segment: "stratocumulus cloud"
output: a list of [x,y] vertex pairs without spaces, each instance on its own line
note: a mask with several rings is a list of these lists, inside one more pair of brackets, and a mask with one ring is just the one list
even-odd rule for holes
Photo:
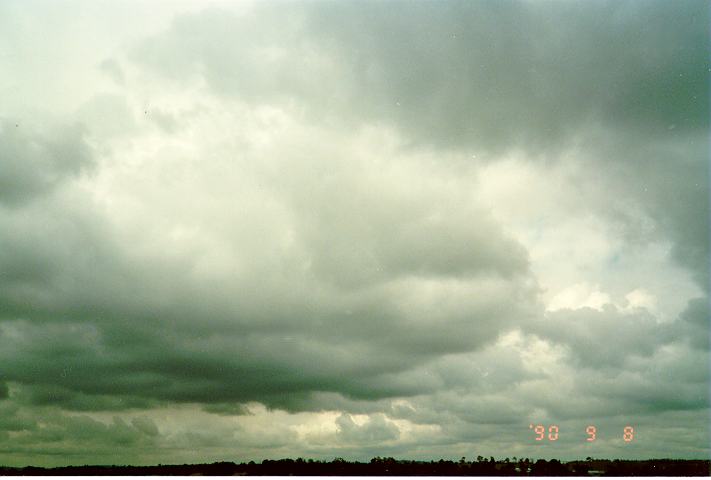
[[[8,1],[0,10],[0,464],[156,463],[298,457],[366,459],[378,455],[424,458],[475,456],[709,457],[709,339],[708,4],[702,1],[674,2],[257,2],[57,3]],[[555,423],[566,433],[593,423],[608,435],[592,446],[564,434],[548,451],[531,441],[529,423]],[[626,446],[617,432],[630,423],[640,431],[635,443]]]

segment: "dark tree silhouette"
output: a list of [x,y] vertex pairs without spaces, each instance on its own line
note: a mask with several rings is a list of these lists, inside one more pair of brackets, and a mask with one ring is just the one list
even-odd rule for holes
[[707,460],[674,460],[664,459],[639,461],[625,460],[605,460],[588,458],[584,461],[562,462],[556,459],[533,461],[527,458],[510,461],[506,459],[497,462],[493,457],[487,460],[478,455],[476,462],[468,462],[464,456],[457,462],[449,460],[427,461],[398,460],[392,457],[376,457],[367,462],[351,462],[339,457],[329,462],[299,458],[295,459],[263,460],[260,464],[252,461],[247,463],[217,462],[211,464],[189,465],[125,466],[74,466],[53,468],[29,467],[20,468],[0,467],[0,475],[218,475],[299,475],[322,476],[334,475],[385,476],[411,476],[418,475],[441,476],[563,476],[567,475],[586,476],[612,475],[617,476],[709,476],[711,472],[711,462]]

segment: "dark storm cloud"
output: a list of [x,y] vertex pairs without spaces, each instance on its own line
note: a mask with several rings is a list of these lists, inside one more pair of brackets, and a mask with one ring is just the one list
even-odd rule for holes
[[[127,395],[95,394],[89,394],[83,393],[77,389],[55,384],[50,384],[51,380],[46,383],[41,383],[35,386],[22,386],[14,398],[18,401],[29,405],[46,406],[46,405],[57,406],[68,411],[81,411],[85,412],[96,411],[116,411],[155,407],[159,402],[149,401],[143,398]],[[71,374],[71,367],[65,367],[59,377]]]
[[[6,270],[18,261],[27,268],[29,258],[38,258],[36,275],[4,275],[4,318],[2,336],[3,379],[35,385],[27,400],[34,404],[56,404],[72,410],[124,409],[149,406],[149,399],[212,402],[260,400],[270,405],[286,407],[310,391],[336,391],[359,398],[377,398],[414,393],[433,388],[414,379],[396,375],[441,353],[472,349],[494,336],[514,310],[496,307],[495,298],[503,299],[510,290],[505,283],[493,282],[492,299],[476,299],[450,310],[451,319],[433,310],[431,320],[416,310],[430,307],[430,301],[415,300],[409,291],[419,286],[409,281],[343,304],[315,300],[320,308],[300,303],[292,304],[289,315],[274,308],[285,292],[274,290],[267,299],[273,313],[252,318],[249,313],[263,304],[251,300],[252,308],[240,311],[229,305],[197,299],[193,281],[184,272],[158,269],[151,273],[131,262],[121,248],[108,239],[108,233],[89,221],[90,211],[81,216],[68,204],[62,204],[62,215],[38,214],[31,216],[37,223],[14,214],[7,217],[5,225],[16,225],[3,236],[7,246]],[[453,293],[433,280],[425,284],[433,299],[460,299],[471,288],[464,282],[462,291]],[[481,320],[479,329],[470,329],[472,313]],[[46,230],[55,232],[51,244],[43,243]],[[487,281],[474,278],[472,286],[487,288]],[[435,336],[428,327],[434,321],[440,326]],[[419,318],[418,325],[408,325],[406,320]],[[346,331],[347,341],[338,336]],[[37,257],[46,248],[45,257]]]
[[[85,415],[68,415],[55,407],[45,407],[25,404],[22,399],[0,401],[0,451],[5,456],[25,458],[48,459],[59,456],[76,459],[90,452],[89,456],[96,453],[109,456],[122,449],[125,455],[128,450],[146,448],[151,446],[159,432],[153,421],[145,417],[135,416],[129,420],[116,416],[107,421],[102,422]],[[1,437],[3,433],[11,433],[13,437]]]
[[341,114],[348,110],[359,120],[385,119],[409,131],[412,137],[446,146],[461,145],[496,149],[509,148],[519,143],[545,150],[568,140],[582,128],[594,123],[654,135],[666,135],[669,126],[704,133],[708,120],[707,3],[695,0],[670,3],[601,2],[577,3],[551,2],[541,5],[513,2],[405,2],[313,3],[302,5],[266,5],[243,17],[216,11],[179,19],[169,32],[144,43],[135,56],[173,80],[201,74],[216,91],[247,100],[281,101],[286,97],[299,97],[313,109]]
[[204,406],[203,409],[205,412],[212,413],[220,415],[249,415],[250,411],[245,406],[238,403],[212,403]]
[[[226,423],[229,417],[252,420],[251,401],[293,413],[340,410],[328,454],[343,447],[372,456],[401,451],[448,455],[461,443],[476,442],[496,455],[505,446],[521,447],[518,429],[536,417],[567,422],[689,412],[680,425],[695,436],[674,451],[709,440],[693,426],[708,418],[708,297],[693,299],[679,318],[659,318],[650,310],[605,305],[600,311],[580,307],[544,313],[526,245],[507,221],[473,198],[480,169],[514,153],[538,169],[574,166],[575,195],[561,194],[552,208],[571,218],[598,217],[629,252],[636,246],[668,242],[671,256],[692,275],[703,296],[708,284],[708,4],[704,2],[451,2],[323,2],[258,5],[245,14],[212,9],[180,16],[165,29],[135,43],[126,61],[108,60],[96,67],[112,80],[110,92],[97,90],[69,115],[79,122],[50,127],[5,122],[0,129],[0,450],[18,458],[57,453],[77,460],[83,450],[102,458],[136,459],[140,449],[230,449],[236,435],[246,448],[279,450],[301,442],[294,430],[250,429]],[[167,408],[194,403],[222,426],[170,435],[150,416],[104,421],[70,412],[104,413]],[[418,438],[392,419],[427,432]],[[368,414],[368,420],[354,422],[354,413]]]
[[358,91],[374,113],[396,119],[396,123],[412,129],[415,137],[431,139],[445,145],[459,144],[506,149],[519,142],[545,150],[568,139],[588,123],[604,123],[613,128],[641,128],[649,132],[664,132],[669,124],[704,131],[707,121],[707,4],[700,2],[642,4],[619,2],[523,4],[519,2],[451,2],[442,7],[436,3],[388,4],[373,2],[366,5],[332,4],[317,9],[314,31],[326,32],[326,38],[340,45],[359,68],[352,70],[372,75],[357,82]]

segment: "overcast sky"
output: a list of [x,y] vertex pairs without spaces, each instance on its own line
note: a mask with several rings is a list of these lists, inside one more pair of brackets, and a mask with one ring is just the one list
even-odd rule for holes
[[[425,459],[486,456],[550,458],[709,458],[709,4],[705,1],[261,1],[4,1],[0,2],[0,465],[187,463],[291,457],[369,459],[375,455]],[[559,425],[559,440],[536,442],[530,425]],[[597,426],[597,440],[587,443],[586,426]],[[622,440],[625,425],[636,429],[633,442]]]

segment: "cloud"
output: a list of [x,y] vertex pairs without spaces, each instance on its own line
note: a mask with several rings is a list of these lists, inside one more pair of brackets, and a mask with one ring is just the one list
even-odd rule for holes
[[[379,135],[369,131],[350,141],[337,132],[302,127],[284,113],[282,138],[244,151],[238,163],[225,156],[203,174],[192,169],[194,156],[182,161],[196,176],[178,178],[157,192],[151,185],[177,164],[172,156],[159,152],[153,157],[155,171],[141,170],[142,185],[134,183],[135,171],[116,169],[111,175],[96,177],[94,199],[85,207],[74,203],[86,193],[71,190],[7,216],[5,225],[16,225],[2,236],[8,247],[5,268],[17,264],[17,275],[4,276],[5,333],[3,355],[9,381],[51,386],[52,396],[34,394],[35,402],[61,401],[68,409],[125,408],[140,400],[219,403],[259,400],[269,405],[286,407],[300,395],[320,391],[373,399],[412,394],[430,388],[401,374],[442,354],[469,351],[482,347],[533,307],[535,290],[528,276],[526,254],[461,188],[446,188],[452,173],[431,163],[429,155],[412,157],[395,142],[378,147]],[[212,214],[215,202],[238,202],[241,209]],[[294,150],[311,152],[293,172]],[[36,273],[27,267],[42,251],[46,260],[36,262]],[[231,139],[212,152],[231,152]],[[472,205],[450,215],[450,205]],[[54,232],[51,243],[44,240],[48,228]],[[211,116],[199,128],[215,126]],[[259,120],[246,128],[262,129]],[[213,186],[206,196],[203,181]],[[407,177],[413,184],[396,184]],[[115,168],[104,163],[105,173]],[[209,155],[207,148],[195,155]]]
[[159,433],[158,429],[155,424],[150,418],[144,417],[136,417],[131,420],[131,425],[145,434],[149,436],[154,437],[158,435]]
[[[212,6],[160,3],[158,7],[75,4],[84,15],[3,4],[0,33],[19,54],[0,53],[2,106],[7,113],[0,130],[0,414],[0,449],[15,463],[177,462],[234,459],[236,449],[249,459],[272,457],[470,456],[473,448],[485,455],[536,456],[527,425],[558,422],[562,432],[577,432],[593,421],[606,433],[636,421],[643,440],[623,452],[634,457],[708,455],[708,357],[708,43],[705,1],[673,3],[468,3],[309,3]],[[566,436],[551,454],[570,458],[591,453]],[[596,455],[619,456],[620,438],[602,435]],[[20,52],[45,51],[46,62]],[[679,430],[670,447],[663,438]]]
[[561,310],[549,314],[532,328],[532,331],[539,332],[542,337],[557,342],[561,342],[570,347],[572,356],[584,365],[595,365],[599,367],[605,365],[613,365],[618,368],[622,366],[625,358],[630,355],[649,356],[658,348],[672,338],[670,324],[659,324],[654,317],[645,310],[640,310],[633,313],[624,313],[614,306],[609,304],[600,311],[585,307],[575,310]]
[[[603,214],[629,215],[629,206],[640,202],[662,233],[674,242],[674,254],[685,267],[694,269],[701,285],[707,286],[708,230],[707,184],[693,179],[707,178],[708,68],[704,19],[709,9],[703,1],[685,1],[672,6],[662,1],[642,10],[633,2],[535,6],[508,1],[495,5],[450,2],[446,7],[416,2],[396,11],[378,3],[293,5],[276,13],[270,4],[244,15],[215,10],[177,20],[171,29],[135,48],[134,59],[170,80],[203,79],[216,94],[243,101],[282,104],[297,102],[315,122],[323,119],[357,125],[379,123],[397,126],[410,140],[447,149],[464,148],[478,152],[480,158],[517,148],[527,149],[533,159],[549,161],[573,148],[587,163],[584,175],[593,175],[595,185],[606,186],[591,207]],[[627,229],[635,224],[626,218]]]
[[710,313],[708,298],[703,297],[690,300],[687,307],[681,315],[680,330],[693,347],[703,350],[709,351],[711,311]]
[[373,445],[371,444],[391,440],[396,440],[399,436],[399,430],[396,425],[386,419],[382,414],[369,417],[362,425],[356,424],[351,416],[344,413],[336,419],[336,423],[339,429],[339,433],[343,441],[350,443],[352,442]]
[[382,118],[407,129],[412,137],[447,145],[466,144],[492,148],[523,141],[540,147],[561,142],[586,124],[611,122],[621,126],[666,132],[669,125],[705,131],[708,94],[703,86],[708,64],[704,55],[705,25],[701,22],[707,7],[702,1],[687,1],[674,6],[661,2],[642,10],[635,3],[575,5],[553,3],[541,7],[507,1],[496,5],[451,2],[445,7],[417,2],[396,10],[377,2],[280,6],[264,5],[244,15],[215,10],[177,20],[170,31],[144,42],[133,55],[171,80],[202,76],[216,92],[253,101],[282,101],[294,96],[319,111],[342,112],[354,106],[352,117],[364,119]]
[[0,124],[0,164],[3,174],[0,178],[0,202],[10,206],[16,206],[24,204],[36,197],[48,193],[67,179],[76,176],[92,165],[92,154],[83,139],[84,134],[80,125],[46,127],[4,118]]

